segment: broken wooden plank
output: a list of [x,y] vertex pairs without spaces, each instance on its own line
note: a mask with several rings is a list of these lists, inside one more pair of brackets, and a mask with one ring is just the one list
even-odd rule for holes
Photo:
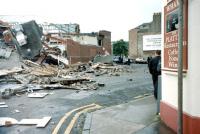
[[6,69],[0,70],[0,76],[4,76],[16,73],[21,72],[25,69],[15,67],[15,68],[10,69]]
[[41,119],[40,121],[37,125],[36,127],[41,128],[45,127],[47,124],[51,119],[51,117],[43,117],[42,121]]
[[80,90],[80,88],[76,88],[76,87],[69,86],[58,84],[47,84],[45,85],[41,85],[41,88],[46,89],[67,89]]
[[13,76],[18,82],[22,84],[27,84],[31,82],[29,81],[31,81],[36,78],[32,75],[28,74],[19,74],[21,75],[17,75]]
[[23,119],[16,124],[23,125],[36,125],[36,127],[42,128],[40,127],[45,127],[47,124],[51,119],[51,118],[49,115],[48,117],[44,117],[41,119]]
[[41,66],[37,63],[33,62],[29,60],[23,60],[23,63],[31,67],[39,67]]
[[13,125],[18,123],[18,121],[16,119],[8,117],[0,117],[0,126],[8,126]]
[[98,64],[94,64],[92,67],[92,69],[97,69],[98,68],[100,64],[96,63]]
[[51,117],[49,116],[45,117],[41,118],[43,119],[22,119],[21,121],[17,121],[16,119],[8,117],[0,117],[0,126],[8,126],[16,124],[21,125],[36,125],[36,127],[41,128],[45,127],[47,124],[51,119]]
[[5,105],[5,102],[0,102],[0,105]]
[[14,83],[18,82],[16,79],[12,78],[1,78],[0,81],[0,83],[10,83],[14,82]]
[[0,105],[0,108],[8,108],[8,105]]
[[59,83],[63,85],[68,85],[79,82],[85,81],[89,81],[91,79],[83,78],[59,78],[55,77],[57,78],[52,78],[51,81],[51,83]]
[[47,95],[49,94],[47,93],[32,93],[28,94],[28,97],[31,98],[43,98]]
[[5,102],[0,102],[0,108],[8,108],[8,105],[5,104]]
[[38,76],[56,76],[57,75],[57,71],[55,69],[53,70],[51,66],[51,68],[49,67],[33,67],[28,69],[30,69],[29,73],[30,71],[30,74]]

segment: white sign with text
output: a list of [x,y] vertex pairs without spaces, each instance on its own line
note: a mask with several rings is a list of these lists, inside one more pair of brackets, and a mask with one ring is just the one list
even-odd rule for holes
[[161,50],[161,35],[160,34],[158,35],[144,35],[143,38],[143,51],[159,50]]

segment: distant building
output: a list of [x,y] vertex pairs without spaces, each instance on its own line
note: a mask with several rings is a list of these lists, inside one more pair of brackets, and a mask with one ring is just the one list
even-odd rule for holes
[[148,50],[144,50],[143,43],[143,39],[144,35],[152,35],[151,37],[154,39],[156,39],[153,35],[159,35],[161,34],[161,13],[154,13],[153,17],[153,21],[149,23],[144,23],[135,28],[129,30],[129,57],[132,58],[142,57],[146,57],[150,56],[154,54],[154,50],[150,49]]
[[90,33],[85,33],[73,34],[63,33],[61,37],[60,35],[55,33],[53,34],[48,34],[47,36],[49,44],[50,45],[54,46],[56,45],[60,45],[65,46],[65,50],[70,64],[73,64],[79,62],[87,62],[91,60],[97,55],[110,55],[111,53],[111,32],[103,30],[102,31]]
[[104,30],[102,30],[98,32],[84,33],[80,33],[80,28],[78,24],[40,24],[40,25],[43,29],[43,33],[48,35],[46,36],[51,38],[48,40],[50,45],[52,45],[61,44],[65,46],[65,48],[69,62],[70,63],[72,64],[78,62],[87,62],[91,60],[97,55],[111,55],[111,32]]

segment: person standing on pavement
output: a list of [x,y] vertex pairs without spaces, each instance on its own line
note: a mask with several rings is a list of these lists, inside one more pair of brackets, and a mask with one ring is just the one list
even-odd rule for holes
[[155,58],[154,56],[149,62],[149,66],[148,64],[150,73],[152,76],[154,91],[154,96],[156,100],[157,98],[158,83],[158,76],[161,75],[161,52],[160,50],[156,50],[155,54]]
[[[147,56],[147,63],[149,69],[149,66],[149,65],[152,58],[150,55],[148,58]],[[149,70],[149,71],[150,71],[151,70]]]

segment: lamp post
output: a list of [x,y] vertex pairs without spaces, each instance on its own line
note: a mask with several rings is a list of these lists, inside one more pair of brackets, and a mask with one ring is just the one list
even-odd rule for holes
[[183,3],[184,5],[183,0],[178,0],[179,2],[179,17],[178,24],[179,22],[178,35],[178,131],[177,129],[178,134],[183,134]]

